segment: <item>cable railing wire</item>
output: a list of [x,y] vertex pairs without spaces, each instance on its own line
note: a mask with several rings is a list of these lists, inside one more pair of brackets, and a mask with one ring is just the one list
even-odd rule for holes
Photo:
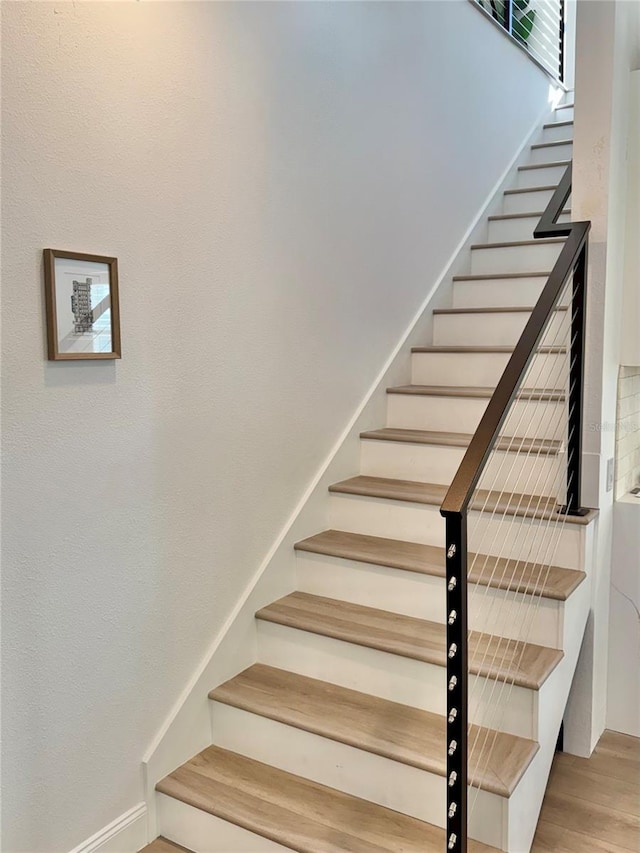
[[[557,477],[557,472],[552,470],[546,477],[545,482],[540,484],[541,469],[539,470],[537,480],[530,489],[530,485],[531,478],[535,469],[533,465],[529,467],[529,473],[520,493],[520,502],[513,512],[515,518],[521,508],[522,501],[526,494],[538,495],[547,497],[546,492],[546,481],[550,476]],[[485,547],[485,541],[488,530],[488,526],[485,521],[486,528],[485,533],[476,548],[474,542],[474,549],[476,553],[472,561],[471,568],[472,570],[477,559],[481,556],[485,555],[485,564],[492,559],[489,555],[496,552],[492,551],[494,546],[492,542],[490,547]],[[475,604],[480,595],[487,596],[487,586],[482,593],[477,587],[473,589],[471,595],[471,602]],[[504,513],[501,519],[499,528],[495,531],[494,538],[494,542],[500,535],[502,525],[507,517]],[[540,445],[537,450],[534,457],[534,461],[539,461],[543,447]],[[512,468],[518,464],[518,450],[513,452],[514,459],[512,462]],[[563,413],[559,406],[558,411],[553,414],[561,422]],[[502,488],[496,504],[497,507],[506,489],[506,484]],[[477,528],[482,517],[482,511],[477,515],[476,528]],[[493,491],[493,486],[500,472],[498,471],[495,476],[491,487],[488,491]],[[528,460],[532,458],[528,451],[525,455]],[[490,579],[493,580],[495,572],[495,567]],[[491,519],[495,516],[496,508],[495,506]],[[498,561],[503,556],[502,552],[498,555]],[[516,426],[513,432],[518,430],[520,426]],[[505,540],[503,537],[503,549],[505,545]],[[512,486],[508,488],[512,491]],[[504,572],[507,571],[505,566]]]
[[[446,523],[447,631],[447,817],[446,850],[461,853],[467,852],[468,824],[482,787],[482,774],[490,761],[507,712],[518,673],[555,560],[563,561],[562,533],[571,515],[584,515],[580,502],[585,299],[589,222],[557,222],[571,193],[571,169],[569,165],[533,233],[536,238],[565,237],[559,256],[512,354],[440,508]],[[469,687],[469,634],[485,634],[473,663],[475,682]],[[479,726],[470,745],[468,717],[470,701]],[[469,595],[468,581],[471,571],[481,580]],[[473,606],[473,630],[469,631],[469,606]],[[505,590],[502,596],[491,596],[491,588]],[[473,509],[474,522],[469,530],[468,514]],[[469,810],[469,782],[474,796]]]
[[[540,546],[544,545],[544,553],[540,558],[534,589],[526,596],[521,597],[517,615],[518,622],[523,626],[524,641],[527,639],[530,625],[537,611],[548,576],[553,564],[553,559],[560,535],[567,519],[567,515],[558,515],[555,519],[551,517],[549,527],[556,527],[559,533],[554,540],[550,535],[538,540]],[[503,679],[497,688],[498,680],[494,680],[488,702],[492,710],[492,714],[482,747],[478,756],[479,762],[486,752],[486,742],[492,731],[493,741],[488,753],[490,757],[498,732],[502,730],[502,723],[495,724],[495,717],[499,712],[501,721],[510,699],[511,692],[515,683],[515,675],[522,660],[526,644],[520,639],[510,638],[507,642],[508,649],[504,652],[510,651],[514,643],[516,649],[520,643],[520,657],[516,662],[511,677]],[[478,735],[471,750],[475,752]],[[499,689],[499,696],[495,698],[495,689]],[[508,693],[505,699],[504,694],[508,684]]]
[[562,82],[564,77],[564,26],[565,7],[564,0],[472,0],[477,5],[535,58],[549,73]]
[[[524,511],[526,515],[531,509],[532,503],[538,495],[538,503],[536,510],[540,509],[543,500],[546,501],[547,483],[550,477],[554,483],[558,480],[558,470],[552,470],[547,473],[541,485],[540,480],[542,473],[540,469],[535,482],[530,489],[530,482],[535,469],[531,466],[518,503],[514,510],[513,519],[517,518],[518,514],[522,509],[522,503],[528,495],[528,504]],[[488,667],[489,671],[495,671],[499,653],[502,652],[502,662],[514,643],[520,642],[514,638],[498,635],[498,641],[493,647],[493,655]],[[477,588],[472,591],[471,602],[477,608],[479,604],[486,606],[489,587],[485,587],[481,594]],[[494,624],[502,624],[502,619],[507,600],[506,596],[499,599],[500,603],[497,609],[492,614]],[[514,579],[519,565],[525,562],[518,558],[513,563],[511,577],[507,585],[507,589],[513,588]],[[475,665],[476,669],[486,668],[489,646],[487,645],[481,662]],[[486,698],[485,694],[489,681],[484,684],[480,696],[474,696],[474,701],[478,704]],[[507,517],[504,513],[494,535],[494,542],[500,535],[502,525]],[[502,559],[506,539],[503,535],[501,548],[497,557],[498,561]],[[501,580],[503,585],[509,567],[505,563]],[[490,705],[497,682],[494,681],[492,691],[488,704]],[[495,554],[493,541],[488,552]],[[561,413],[554,413],[554,417],[561,421],[561,417],[556,417]],[[474,747],[471,748],[470,760],[473,755]],[[540,458],[537,452],[536,459]],[[533,567],[529,565],[530,572]]]
[[[514,518],[522,507],[524,495],[528,494],[528,504],[525,510],[525,514],[531,510],[532,503],[537,499],[536,510],[539,510],[546,498],[546,486],[550,476],[552,481],[557,483],[559,471],[551,471],[545,476],[545,480],[541,485],[540,480],[542,475],[540,471],[532,488],[530,488],[530,481],[533,473],[533,469],[528,472],[526,482],[523,487],[523,493],[516,508]],[[498,642],[494,645],[492,659],[487,665],[489,671],[503,670],[504,667],[496,666],[501,655],[502,665],[514,646],[521,645],[521,653],[524,653],[525,644],[528,639],[528,632],[526,627],[521,629],[521,636],[517,639],[513,637],[498,635]],[[524,619],[516,618],[516,624],[526,626],[534,603],[540,576],[545,567],[544,562],[540,567],[534,590],[521,598],[518,610],[518,616],[527,602],[527,610]],[[491,681],[491,692],[488,698],[487,704],[494,709],[494,717],[498,708],[502,707],[502,694],[508,679],[501,680],[500,694],[496,702],[493,702],[499,679]],[[493,613],[494,624],[501,624],[506,598],[502,597],[498,612]],[[475,700],[479,704],[481,700],[487,700],[486,691],[490,682],[486,680],[482,688],[480,697]],[[508,587],[512,587],[517,567],[521,560],[516,560]],[[470,761],[472,760],[475,750],[478,734],[470,751]],[[487,646],[481,666],[485,666],[487,653],[489,647]],[[483,757],[484,746],[478,756],[478,760]],[[499,537],[499,530],[497,530],[494,539]],[[538,544],[545,541],[538,537]],[[547,572],[551,567],[547,565]],[[503,574],[506,575],[506,566]],[[493,729],[493,724],[488,727]]]

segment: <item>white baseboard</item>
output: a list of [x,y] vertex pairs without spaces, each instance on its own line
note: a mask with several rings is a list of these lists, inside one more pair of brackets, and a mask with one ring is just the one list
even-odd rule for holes
[[147,844],[147,807],[144,801],[123,814],[73,849],[70,853],[136,853]]
[[432,339],[432,309],[452,305],[452,275],[468,272],[469,246],[486,238],[486,216],[497,211],[500,201],[500,193],[515,176],[517,166],[550,110],[548,105],[532,125],[522,144],[490,191],[389,357],[355,411],[349,422],[317,472],[212,644],[151,744],[143,760],[143,771],[148,810],[149,838],[158,835],[154,786],[159,780],[211,743],[211,730],[207,697],[209,690],[258,660],[254,616],[256,610],[293,591],[295,584],[293,543],[326,527],[326,503],[327,487],[331,482],[349,477],[359,468],[359,432],[380,426],[386,415],[386,386],[405,383],[410,373],[410,347]]

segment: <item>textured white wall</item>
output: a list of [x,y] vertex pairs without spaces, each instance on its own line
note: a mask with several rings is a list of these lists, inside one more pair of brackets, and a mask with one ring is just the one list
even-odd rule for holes
[[[72,847],[143,798],[139,760],[314,473],[548,97],[548,80],[465,0],[426,3],[148,3],[14,2],[2,4],[4,493],[3,616],[3,850],[55,853]],[[41,250],[47,246],[113,255],[120,259],[123,360],[115,363],[51,364],[44,357]]]

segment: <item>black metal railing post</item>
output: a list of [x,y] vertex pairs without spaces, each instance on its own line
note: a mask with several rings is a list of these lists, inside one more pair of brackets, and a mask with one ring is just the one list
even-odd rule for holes
[[447,810],[446,853],[467,853],[468,701],[468,628],[467,595],[467,507],[460,513],[443,514],[445,518],[446,534],[447,634]]
[[513,0],[505,0],[505,24],[504,24],[506,31],[511,35],[513,31]]
[[565,71],[565,0],[560,0],[559,38],[559,78],[560,82],[564,83]]
[[586,512],[581,506],[582,454],[583,393],[584,385],[584,351],[586,320],[586,292],[588,253],[588,244],[586,241],[581,250],[574,268],[571,310],[571,337],[568,406],[567,471],[567,484],[566,513],[572,515],[580,515]]

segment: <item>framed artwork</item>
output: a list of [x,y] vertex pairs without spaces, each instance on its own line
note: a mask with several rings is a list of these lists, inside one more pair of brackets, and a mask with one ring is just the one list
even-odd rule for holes
[[48,350],[48,360],[117,359],[121,356],[117,258],[50,249],[44,249],[45,294]]

